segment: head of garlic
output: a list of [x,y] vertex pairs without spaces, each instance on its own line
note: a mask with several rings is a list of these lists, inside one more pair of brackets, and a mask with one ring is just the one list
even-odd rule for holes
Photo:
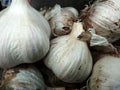
[[119,73],[120,67],[120,57],[116,57],[108,55],[105,55],[105,56],[99,59],[95,64],[93,68],[93,70],[92,74],[90,78],[89,84],[87,85],[89,85],[89,89],[87,90],[120,90],[120,71]]
[[83,10],[84,12],[83,11],[83,16],[81,17],[84,23],[84,27],[86,30],[92,27],[96,30],[96,34],[97,34],[106,38],[108,38],[106,39],[110,42],[114,42],[119,39],[120,39],[120,1],[118,0],[96,0],[95,4],[94,2],[93,5],[91,7],[85,10]]
[[73,27],[72,32],[68,35],[66,35],[59,37],[56,38],[51,41],[51,45],[50,50],[44,61],[45,65],[50,69],[51,69],[56,76],[61,80],[65,82],[72,83],[78,83],[84,81],[89,75],[91,71],[92,67],[92,59],[91,54],[88,48],[86,41],[83,40],[86,40],[85,37],[77,38],[80,37],[81,33],[84,32],[82,25],[83,24],[79,22],[75,22],[73,25]]
[[54,7],[49,10],[45,13],[45,18],[48,20],[52,30],[52,33],[54,36],[58,36],[65,35],[69,33],[70,33],[70,32],[72,28],[72,24],[73,26],[74,21],[76,21],[78,17],[78,12],[75,8],[71,7],[67,7],[61,8],[61,6],[59,5],[55,5]]
[[41,74],[34,66],[28,65],[22,65],[20,66],[19,66],[9,69],[5,71],[4,72],[3,76],[2,87],[0,87],[0,90],[48,90],[46,89],[47,87],[44,82],[43,78]]
[[0,13],[0,43],[1,41],[0,48],[0,67],[5,68],[7,68],[15,66],[22,63],[31,63],[35,62],[39,60],[43,57],[45,56],[49,49],[49,42],[50,32],[50,27],[46,19],[41,15],[40,15],[38,11],[37,11],[29,5],[28,0],[12,0],[12,1],[11,5],[2,11]]

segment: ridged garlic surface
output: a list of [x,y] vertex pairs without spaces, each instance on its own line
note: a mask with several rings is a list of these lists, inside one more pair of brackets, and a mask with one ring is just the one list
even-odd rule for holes
[[120,57],[115,57],[108,55],[105,56],[98,60],[94,66],[92,74],[90,78],[89,87],[89,89],[87,90],[120,90],[120,71],[119,73],[120,69]]
[[73,25],[73,27],[72,32],[68,35],[63,36],[56,38],[51,41],[51,45],[50,50],[44,61],[45,65],[50,69],[51,69],[56,76],[60,79],[65,82],[72,83],[78,83],[84,81],[89,75],[91,71],[92,67],[92,59],[91,54],[89,50],[86,42],[81,40],[78,38],[77,37],[84,31],[82,27],[82,23],[78,22],[75,22]]
[[83,19],[83,23],[84,22],[86,27],[89,28],[93,27],[94,28],[95,28],[97,34],[106,38],[108,38],[106,39],[110,42],[115,42],[115,41],[120,39],[120,0],[96,0],[96,2],[91,6],[86,15],[85,17],[84,15],[85,19]]
[[47,90],[47,88],[44,82],[43,78],[41,74],[34,66],[26,65],[24,66],[20,66],[9,69],[8,70],[4,72],[3,77],[4,78],[2,82],[3,82],[2,85],[2,87],[0,87],[0,90]]
[[43,57],[45,56],[49,49],[49,42],[50,32],[50,27],[48,23],[43,16],[39,14],[36,10],[29,5],[28,0],[12,0],[12,2],[10,6],[3,10],[0,14],[0,52],[0,67],[3,68],[7,68],[15,66],[22,63],[31,63],[35,62],[39,60]]
[[75,8],[71,7],[65,7],[63,8],[59,5],[55,5],[53,8],[45,13],[45,18],[48,20],[51,27],[53,36],[60,36],[65,35],[70,33],[72,29],[73,23],[77,20],[78,16],[78,12]]

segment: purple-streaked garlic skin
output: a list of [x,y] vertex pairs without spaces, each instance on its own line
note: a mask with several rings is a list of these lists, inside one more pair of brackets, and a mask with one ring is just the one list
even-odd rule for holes
[[119,34],[120,36],[120,8],[119,4],[120,6],[120,1],[118,0],[99,0],[97,1],[91,6],[87,12],[86,18],[85,16],[83,20],[84,24],[86,30],[90,28],[91,27],[92,27],[96,30],[96,34],[97,34],[106,38],[108,38],[106,39],[110,42],[114,42],[119,39],[120,39]]

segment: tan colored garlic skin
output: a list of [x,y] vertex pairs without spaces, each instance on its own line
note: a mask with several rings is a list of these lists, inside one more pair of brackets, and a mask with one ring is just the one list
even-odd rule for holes
[[49,39],[51,31],[50,27],[46,19],[41,15],[40,15],[38,11],[37,11],[29,5],[28,0],[12,0],[12,1],[11,5],[2,11],[0,13],[0,34],[0,67],[3,68],[8,68],[13,67],[20,64],[25,63],[31,63],[35,62],[39,60],[45,56],[49,49]]
[[85,28],[86,30],[92,27],[96,30],[96,34],[97,34],[106,38],[108,38],[106,39],[110,42],[114,42],[119,39],[120,39],[120,1],[118,0],[97,0],[90,8],[87,12],[85,16],[83,14],[84,18],[82,18],[84,23]]
[[0,90],[48,90],[45,88],[47,88],[45,84],[42,76],[40,72],[33,66],[27,65],[22,66],[24,65],[16,67],[6,70],[8,71],[6,71],[4,72],[2,87],[0,87]]
[[[52,13],[51,12],[52,17],[49,19],[48,20],[51,27],[53,36],[60,36],[65,35],[71,32],[73,24],[77,19],[78,17],[78,12],[75,8],[71,7],[60,8],[62,7],[59,5],[55,5],[55,7],[51,9]],[[45,17],[47,18],[47,12]],[[49,14],[48,18],[50,16]]]
[[61,80],[65,82],[72,83],[76,83],[83,82],[89,75],[91,71],[92,67],[92,59],[91,54],[87,46],[87,43],[83,41],[82,41],[78,38],[77,37],[83,32],[84,32],[83,28],[81,23],[77,22],[78,23],[74,23],[72,31],[70,34],[71,35],[67,35],[56,38],[51,41],[51,47],[49,52],[47,56],[44,61],[45,65],[50,69],[51,69],[56,76]]
[[89,89],[87,90],[120,90],[120,71],[119,73],[120,69],[120,57],[115,57],[108,55],[107,55],[103,57],[98,60],[94,66],[92,74],[90,78],[89,87]]

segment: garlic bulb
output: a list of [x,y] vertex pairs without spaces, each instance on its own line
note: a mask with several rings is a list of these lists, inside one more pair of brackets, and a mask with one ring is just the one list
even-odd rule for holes
[[84,32],[82,25],[83,24],[79,22],[75,22],[73,25],[73,28],[71,33],[69,34],[71,35],[67,35],[56,38],[51,41],[51,47],[49,52],[44,61],[45,65],[50,69],[51,69],[56,76],[60,79],[65,82],[72,83],[78,83],[84,81],[89,75],[91,71],[92,67],[92,59],[91,54],[87,46],[87,43],[83,40],[85,40],[85,37],[81,37],[79,40],[78,36],[81,35],[82,32]]
[[69,34],[72,28],[72,24],[73,26],[74,21],[76,21],[78,17],[78,12],[75,8],[71,7],[60,8],[62,7],[59,5],[55,5],[54,8],[53,8],[50,10],[46,12],[45,17],[49,22],[52,30],[52,34],[55,36],[59,36],[68,34],[68,32]]
[[89,8],[87,12],[86,10],[88,9],[85,10],[85,13],[82,13],[85,14],[86,13],[85,17],[84,15],[83,15],[84,17],[85,18],[81,17],[84,23],[85,29],[90,29],[88,28],[92,27],[96,30],[96,34],[100,35],[106,38],[108,38],[106,39],[110,42],[114,42],[119,39],[120,39],[120,0],[97,0],[90,8],[90,10]]
[[105,56],[98,60],[94,66],[92,76],[90,78],[89,86],[89,90],[120,90],[120,71],[119,73],[120,67],[120,57],[115,57],[108,55]]
[[47,88],[44,82],[43,78],[41,74],[34,66],[26,65],[24,66],[20,66],[9,69],[8,70],[4,72],[3,80],[2,87],[0,87],[0,90],[48,90],[45,88]]
[[5,68],[7,68],[15,66],[22,63],[31,63],[35,62],[39,60],[43,57],[45,56],[49,49],[49,42],[50,32],[50,27],[48,23],[43,16],[39,14],[36,10],[29,5],[28,0],[12,0],[12,1],[11,5],[0,13],[0,34],[0,43],[1,41],[0,48],[0,67]]

